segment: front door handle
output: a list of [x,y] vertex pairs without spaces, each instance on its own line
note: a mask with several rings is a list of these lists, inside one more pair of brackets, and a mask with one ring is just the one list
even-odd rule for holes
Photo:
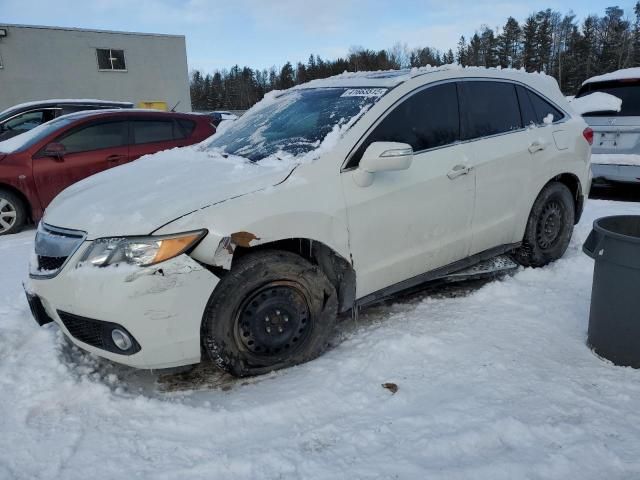
[[122,160],[124,160],[128,157],[125,155],[115,154],[107,157],[106,160],[108,162],[114,163]]
[[538,139],[533,141],[528,148],[531,154],[532,153],[543,150],[547,147],[547,143],[546,141],[542,139]]
[[473,168],[474,167],[463,165],[464,164],[459,164],[455,166],[454,166],[452,170],[448,172],[447,177],[452,180],[462,175],[465,175],[469,173]]

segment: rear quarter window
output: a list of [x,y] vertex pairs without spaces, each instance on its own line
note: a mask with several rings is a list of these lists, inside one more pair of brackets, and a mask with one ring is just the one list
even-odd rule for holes
[[559,121],[566,115],[547,101],[538,95],[527,89],[526,91],[536,113],[537,121],[538,124],[543,124],[546,117],[551,114],[553,118],[552,119],[553,122]]
[[518,100],[514,84],[504,82],[488,81],[464,81],[459,83],[461,92],[461,105],[462,135],[463,141],[498,134],[506,133],[523,128]]
[[195,129],[196,125],[195,121],[180,118],[176,120],[178,126],[176,134],[179,135],[179,138],[186,138],[190,137]]

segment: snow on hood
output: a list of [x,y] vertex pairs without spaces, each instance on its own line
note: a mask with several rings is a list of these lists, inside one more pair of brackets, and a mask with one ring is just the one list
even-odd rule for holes
[[289,159],[252,163],[241,157],[223,155],[214,151],[204,151],[192,146],[173,149],[146,156],[132,163],[114,168],[88,178],[73,185],[58,195],[46,210],[43,221],[49,225],[86,231],[89,239],[111,236],[145,235],[181,216],[226,200],[270,187],[282,182],[299,162]]
[[621,110],[622,100],[616,96],[602,92],[596,92],[580,97],[571,99],[570,104],[579,114],[583,115],[594,112],[613,111],[618,112]]

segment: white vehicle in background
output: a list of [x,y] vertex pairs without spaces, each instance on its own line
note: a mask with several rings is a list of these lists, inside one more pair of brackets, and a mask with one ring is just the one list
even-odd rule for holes
[[47,210],[38,229],[27,295],[38,323],[56,322],[76,345],[99,356],[139,368],[159,368],[198,363],[202,354],[236,376],[258,374],[310,360],[325,350],[338,313],[360,307],[507,252],[523,265],[540,267],[563,256],[590,185],[589,163],[591,131],[565,100],[553,78],[509,70],[448,68],[345,74],[309,83],[269,96],[205,145],[163,152],[82,181],[60,194]]
[[608,109],[601,105],[594,104],[594,111],[584,111],[583,116],[594,132],[594,140],[592,154],[592,168],[594,185],[619,183],[634,184],[640,183],[640,68],[628,68],[590,78],[584,82],[575,99],[579,100],[595,94],[609,94],[621,100],[622,104],[613,105]]

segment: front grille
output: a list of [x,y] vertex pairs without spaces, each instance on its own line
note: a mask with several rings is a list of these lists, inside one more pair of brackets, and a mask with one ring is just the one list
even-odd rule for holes
[[55,272],[61,268],[68,257],[52,257],[39,255],[37,256],[38,262],[38,271],[44,273],[51,272]]
[[35,240],[35,252],[37,259],[37,265],[32,266],[31,271],[31,275],[35,277],[43,277],[47,278],[54,277],[64,266],[69,257],[80,247],[86,236],[85,232],[74,230],[64,229],[47,225],[41,222],[38,227]]
[[[71,336],[80,341],[94,347],[123,355],[131,355],[140,351],[141,347],[135,339],[125,328],[120,325],[115,323],[92,319],[65,312],[58,310],[58,315]],[[115,328],[119,329],[127,333],[132,341],[132,346],[126,351],[120,350],[112,341],[111,333]]]

